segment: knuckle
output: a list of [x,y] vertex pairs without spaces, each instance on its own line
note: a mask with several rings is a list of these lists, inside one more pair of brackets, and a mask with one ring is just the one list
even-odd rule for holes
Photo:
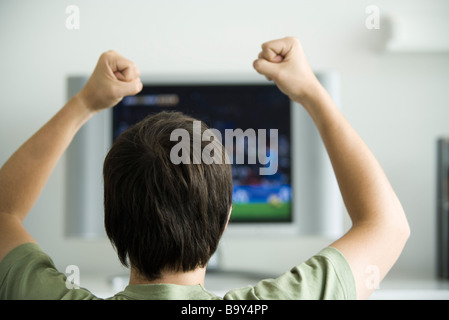
[[137,65],[133,62],[132,63],[131,61],[130,66],[137,76],[141,75],[140,74],[140,71]]
[[136,92],[140,92],[142,90],[143,86],[142,82],[140,81],[136,81],[136,89],[135,87]]
[[260,65],[260,60],[258,59],[253,62],[253,67],[257,70],[259,69]]
[[112,50],[108,50],[108,51],[103,52],[100,57],[100,58],[107,59],[116,55],[117,54],[116,51]]
[[299,46],[300,44],[300,42],[298,38],[294,37],[288,37],[288,41],[294,45],[295,46]]

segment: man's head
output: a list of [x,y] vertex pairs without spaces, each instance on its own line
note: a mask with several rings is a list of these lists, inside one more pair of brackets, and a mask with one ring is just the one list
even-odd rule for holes
[[[232,201],[232,178],[230,164],[221,164],[174,164],[170,159],[170,151],[177,141],[171,141],[170,136],[174,129],[185,129],[190,133],[191,147],[193,143],[193,134],[192,124],[195,119],[178,112],[163,112],[148,117],[130,128],[117,138],[105,159],[103,172],[104,178],[105,227],[108,236],[117,251],[120,261],[126,266],[130,265],[149,280],[158,279],[163,271],[185,272],[194,270],[199,267],[205,267],[209,259],[216,249],[220,238],[227,224]],[[201,134],[208,128],[202,123]],[[221,158],[225,159],[225,147]],[[201,142],[203,148],[208,142]]]

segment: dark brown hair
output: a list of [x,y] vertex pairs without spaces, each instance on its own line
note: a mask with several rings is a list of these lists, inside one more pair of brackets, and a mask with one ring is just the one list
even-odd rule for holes
[[[232,178],[230,165],[224,163],[226,148],[222,147],[222,164],[173,164],[170,158],[170,151],[177,141],[170,141],[170,136],[174,129],[185,129],[190,135],[190,146],[193,142],[193,123],[195,119],[178,112],[163,112],[149,116],[120,135],[113,144],[105,160],[103,169],[104,187],[105,228],[110,241],[117,251],[121,263],[126,266],[130,264],[149,280],[160,278],[162,270],[181,271],[186,272],[205,266],[216,249],[227,222],[232,200]],[[208,128],[202,123],[201,133]],[[208,142],[202,142],[202,150]]]

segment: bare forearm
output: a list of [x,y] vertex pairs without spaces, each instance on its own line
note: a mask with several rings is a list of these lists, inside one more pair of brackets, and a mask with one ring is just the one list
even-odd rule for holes
[[142,88],[138,69],[134,63],[111,50],[102,54],[99,59],[96,67],[85,86],[51,119],[13,154],[0,170],[0,261],[14,248],[24,243],[35,242],[31,235],[26,231],[21,222],[26,216],[39,196],[56,164],[82,125],[94,114],[117,104],[124,96],[137,94]]
[[354,224],[366,222],[405,222],[405,217],[401,206],[390,184],[381,167],[369,149],[352,127],[346,120],[329,95],[321,85],[316,85],[308,96],[304,98],[301,102],[310,115],[317,126],[330,158],[347,209]]
[[22,220],[24,219],[36,201],[47,181],[53,169],[60,158],[81,126],[91,117],[92,113],[83,104],[79,98],[75,96],[50,120],[15,152],[3,166],[0,170],[0,212],[17,215]]
[[373,267],[377,270],[380,280],[386,275],[399,256],[410,233],[407,221],[401,205],[381,167],[369,149],[337,108],[329,95],[318,81],[308,63],[299,40],[289,37],[264,43],[257,59],[254,63],[254,67],[258,72],[275,81],[280,90],[299,103],[307,110],[319,131],[328,153],[348,212],[354,226],[344,235],[330,245],[341,252],[349,264],[355,280],[358,298],[368,298],[374,288],[366,286],[366,271]]

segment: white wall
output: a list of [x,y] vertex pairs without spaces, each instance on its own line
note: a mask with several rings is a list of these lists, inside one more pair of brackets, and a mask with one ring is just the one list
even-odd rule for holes
[[[115,49],[136,62],[143,73],[170,74],[238,74],[253,73],[252,62],[256,57],[262,42],[287,35],[297,36],[301,39],[312,67],[318,70],[336,69],[341,73],[342,83],[341,103],[345,114],[377,156],[402,201],[410,222],[412,234],[407,246],[394,269],[394,272],[433,275],[435,268],[435,138],[441,134],[449,134],[449,89],[449,53],[389,53],[382,50],[388,35],[387,24],[382,20],[379,31],[365,28],[365,8],[371,4],[378,5],[382,19],[388,11],[414,12],[417,19],[443,13],[449,16],[449,3],[445,1],[364,1],[358,0],[262,1],[258,0],[192,1],[160,0],[97,1],[1,0],[0,8],[0,163],[4,162],[15,149],[63,105],[66,97],[66,77],[70,74],[90,74],[100,53],[109,49]],[[63,233],[65,196],[65,163],[63,158],[25,223],[28,229],[61,269],[70,264],[78,264],[81,270],[102,271],[109,274],[123,271],[106,240],[81,240],[65,239]],[[266,271],[284,271],[329,243],[324,239],[317,239],[240,237],[226,240],[223,246],[228,265],[236,265],[247,256],[246,268],[259,265]],[[65,7],[75,3],[80,7],[80,30],[67,30]]]

